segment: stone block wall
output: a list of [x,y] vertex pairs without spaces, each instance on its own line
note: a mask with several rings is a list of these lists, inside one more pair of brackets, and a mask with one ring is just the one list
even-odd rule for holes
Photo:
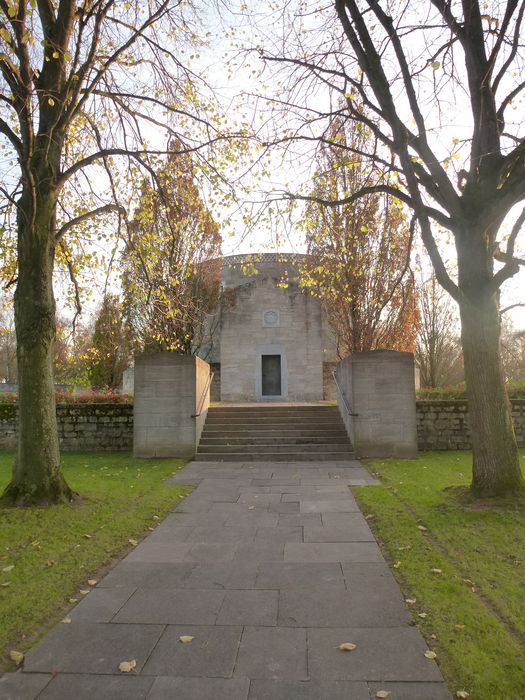
[[169,352],[163,352],[154,354],[146,354],[136,357],[134,379],[134,426],[133,449],[135,457],[169,457],[190,458],[194,456],[209,404],[209,365],[200,358]]
[[[418,447],[422,450],[467,450],[471,448],[471,441],[467,402],[463,400],[418,400],[417,405],[417,421]],[[514,427],[519,447],[525,447],[525,399],[511,399]]]
[[[57,417],[60,446],[63,451],[131,451],[133,443],[133,406],[128,404],[108,403],[76,403],[74,404],[58,404],[57,409]],[[0,404],[0,448],[9,449],[15,449],[17,438],[18,407],[14,404]]]
[[354,353],[338,364],[337,373],[338,382],[355,416],[349,416],[341,396],[338,397],[339,408],[358,457],[386,457],[415,458],[417,454],[417,443],[414,368],[414,358],[412,353],[386,350]]

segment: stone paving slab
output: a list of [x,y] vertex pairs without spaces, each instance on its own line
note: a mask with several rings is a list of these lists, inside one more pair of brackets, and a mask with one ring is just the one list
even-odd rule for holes
[[294,562],[381,562],[383,558],[378,546],[375,542],[327,543],[301,543],[291,542],[285,544],[284,561]]
[[331,682],[303,681],[279,681],[253,680],[250,687],[249,700],[370,700],[367,684],[363,682],[354,682],[350,683],[337,681]]
[[243,677],[269,679],[290,679],[308,680],[306,630],[280,627],[245,627],[243,632],[234,675]]
[[195,566],[194,562],[164,563],[136,562],[122,561],[119,565],[110,571],[97,585],[97,591],[103,588],[122,587],[147,588],[151,589],[164,588],[180,588],[185,580],[189,577]]
[[[310,677],[316,679],[380,681],[441,681],[441,675],[435,662],[426,658],[424,654],[428,647],[417,629],[408,627],[394,628],[356,628],[308,629],[308,665]],[[338,648],[340,643],[350,642],[357,645],[356,651],[342,653]]]
[[[23,671],[5,675],[0,681],[0,700],[173,700],[370,700],[378,690],[390,691],[389,700],[451,700],[436,663],[423,657],[427,646],[413,622],[398,587],[348,486],[355,483],[376,483],[358,462],[261,463],[193,462],[169,480],[173,483],[194,483],[198,487],[70,612],[71,624],[60,624],[28,653]],[[138,664],[132,677],[119,674],[118,663],[135,658]],[[358,645],[354,653],[341,652],[337,646],[348,640]],[[195,637],[189,645],[179,642],[182,634]]]
[[411,617],[399,598],[394,600],[376,594],[374,590],[329,590],[321,589],[295,590],[280,590],[278,625],[314,628],[319,627],[338,627],[344,626],[358,627],[362,626],[383,628],[394,627],[409,623]]
[[[81,674],[58,674],[47,686],[42,694],[38,696],[39,700],[74,700],[93,700],[97,698],[105,700],[142,700],[150,697],[149,692],[153,684],[153,679],[139,676]],[[74,696],[72,696],[72,688],[74,688]]]
[[156,679],[147,700],[247,700],[249,691],[250,683],[249,679],[196,678],[161,677]]
[[30,673],[19,671],[18,672],[5,674],[0,679],[0,700],[26,700],[34,698],[41,692],[50,681],[52,677],[48,674]]
[[208,625],[215,624],[216,619],[223,602],[225,593],[217,590],[197,590],[191,589],[171,590],[159,589],[155,590],[145,589],[138,589],[113,617],[112,622],[120,623],[179,624]]
[[146,624],[119,625],[108,623],[91,623],[79,622],[67,625],[59,623],[41,642],[27,652],[24,664],[24,672],[111,674],[116,674],[121,661],[134,659],[138,662],[136,669],[139,673],[164,631],[164,625]]
[[218,625],[276,626],[279,600],[279,592],[270,590],[235,590],[226,592],[221,609],[216,621]]
[[[228,678],[232,676],[237,655],[243,627],[223,626],[200,626],[184,625],[182,626],[168,626],[147,662],[143,670],[144,675],[163,676],[202,677],[217,677]],[[193,642],[185,644],[180,642],[180,636],[194,636]],[[128,625],[118,625],[119,629]]]

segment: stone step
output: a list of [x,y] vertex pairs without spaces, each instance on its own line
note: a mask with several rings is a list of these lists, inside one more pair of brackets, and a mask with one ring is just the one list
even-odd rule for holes
[[279,452],[267,453],[241,452],[225,453],[197,453],[196,458],[199,461],[207,461],[214,462],[227,461],[232,462],[253,461],[276,462],[301,462],[348,461],[355,460],[355,454],[352,452],[334,452],[316,453],[309,451],[304,452]]
[[298,445],[294,443],[287,443],[283,441],[279,443],[265,444],[216,444],[218,443],[207,444],[199,443],[198,454],[210,452],[251,452],[255,453],[278,452],[300,451],[309,452],[347,452],[351,450],[350,442],[340,443],[333,443]]
[[226,429],[216,430],[209,428],[205,428],[201,437],[202,440],[211,440],[215,439],[220,440],[230,438],[234,440],[242,440],[251,438],[264,440],[297,439],[306,439],[329,438],[337,442],[347,440],[347,435],[345,430],[336,428],[328,430],[320,430],[316,427],[309,429],[300,428],[287,430],[257,428],[237,430]]
[[214,425],[220,424],[225,425],[254,424],[294,424],[306,425],[315,424],[330,425],[341,422],[338,417],[307,415],[298,417],[294,416],[274,416],[270,415],[242,416],[210,416],[209,413],[205,424]]
[[227,415],[246,414],[250,413],[255,415],[262,414],[289,415],[297,415],[320,414],[335,415],[339,414],[339,410],[337,406],[314,406],[294,407],[271,406],[267,407],[210,407],[208,410],[208,415],[215,415],[222,414]]
[[[291,445],[338,444],[344,444],[348,442],[344,434],[338,434],[334,436],[324,434],[307,436],[295,435],[277,435],[271,444],[276,443]],[[269,436],[250,435],[238,437],[239,436],[231,434],[222,436],[210,435],[203,433],[200,443],[201,445],[246,445],[269,444]]]

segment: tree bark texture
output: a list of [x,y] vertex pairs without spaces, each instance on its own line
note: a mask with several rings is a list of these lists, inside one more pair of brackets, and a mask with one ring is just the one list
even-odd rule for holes
[[18,227],[19,272],[15,300],[15,318],[19,383],[19,425],[18,446],[12,478],[3,495],[3,501],[15,505],[49,504],[72,500],[74,495],[61,474],[53,373],[54,338],[56,329],[53,284],[55,198],[52,192],[39,192],[35,198],[32,192],[25,190],[19,202]]
[[467,234],[458,238],[458,280],[463,296],[459,304],[462,330],[462,342],[467,390],[473,454],[473,473],[471,489],[475,496],[495,496],[516,493],[525,489],[525,483],[521,472],[519,456],[512,420],[511,407],[507,394],[500,350],[500,339],[501,325],[497,292],[489,285],[492,276],[490,246],[478,236]]

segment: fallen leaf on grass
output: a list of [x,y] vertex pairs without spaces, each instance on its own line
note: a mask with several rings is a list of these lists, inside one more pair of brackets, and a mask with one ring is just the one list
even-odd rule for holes
[[408,604],[415,604],[417,601],[417,599],[413,598],[408,598],[404,601]]
[[4,583],[0,584],[2,587],[7,587],[11,585],[11,582],[9,581],[5,582],[2,582]]
[[14,569],[14,565],[9,565],[1,569],[3,573],[8,573]]
[[443,573],[441,568],[432,568],[431,571],[433,573],[439,574]]
[[376,693],[375,697],[378,698],[384,699],[389,697],[390,696],[390,692],[389,691],[381,690]]
[[462,699],[466,699],[470,697],[469,693],[467,691],[463,690],[460,690],[456,692],[456,697]]
[[136,546],[138,545],[138,541],[135,539],[131,539],[131,537],[128,541],[131,545]]
[[90,593],[90,590],[88,589],[80,589],[79,591],[81,595],[86,595]]
[[21,652],[16,650],[12,650],[9,654],[10,659],[18,666],[19,665],[23,662],[24,658],[24,654]]
[[428,531],[426,527],[422,525],[418,525],[418,529],[422,531],[423,532],[424,532]]
[[70,617],[65,617],[62,621],[63,624],[71,624],[72,621]]
[[184,644],[186,644],[191,643],[194,639],[194,637],[192,636],[187,635],[183,635],[179,637],[179,641]]
[[158,515],[153,515],[153,519],[155,520],[159,520],[160,519]]
[[369,514],[365,516],[366,521],[367,520],[370,520],[375,518],[375,515],[373,514]]
[[78,602],[78,598],[70,598],[69,601],[71,603],[76,603]]
[[461,630],[465,629],[465,625],[463,624],[455,624],[454,627],[459,630]]
[[424,655],[427,659],[435,659],[437,658],[437,654],[433,651],[428,650],[428,651],[425,652]]
[[344,651],[352,651],[356,649],[358,645],[348,642],[339,645],[339,650]]
[[48,567],[52,567],[52,566],[56,565],[56,561],[54,560],[47,560],[46,564]]
[[86,534],[88,533],[84,534],[84,537],[87,539],[91,539],[92,537],[92,535],[90,534]]
[[427,617],[427,613],[423,612],[422,613],[418,613],[418,616],[423,619],[425,619]]
[[136,668],[136,664],[137,664],[136,660],[133,660],[129,661],[124,661],[119,664],[119,671],[123,672],[124,673],[128,673],[132,671]]
[[91,579],[87,580],[88,585],[92,586],[96,586],[98,582],[98,580],[96,579]]
[[397,561],[393,566],[393,568],[397,569],[400,568],[401,564],[401,561]]

